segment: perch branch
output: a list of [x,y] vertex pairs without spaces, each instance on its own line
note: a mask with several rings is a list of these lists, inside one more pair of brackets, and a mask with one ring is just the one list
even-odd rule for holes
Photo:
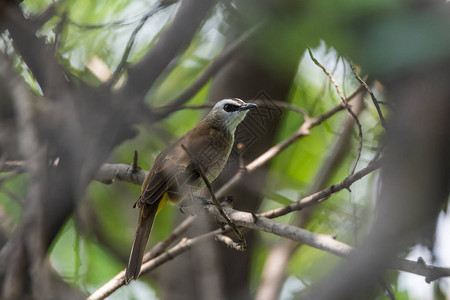
[[[227,214],[233,222],[241,226],[270,233],[296,241],[327,252],[340,257],[347,258],[356,250],[352,247],[339,241],[328,235],[316,234],[300,228],[275,221],[262,216],[255,216],[254,214],[226,208]],[[172,248],[158,256],[143,264],[141,271],[142,274],[150,271],[190,249],[194,245],[224,232],[220,230],[216,230],[190,239],[184,238]],[[416,262],[404,259],[398,258],[389,267],[424,276],[430,281],[446,276],[450,276],[450,269],[425,265],[422,261]],[[110,294],[123,285],[125,271],[122,271],[106,284],[92,294],[87,300],[96,300],[103,299]],[[205,208],[216,220],[225,221],[214,205],[206,205]]]
[[[238,246],[238,244],[233,242],[230,238],[226,237],[224,234],[232,230],[230,228],[223,230],[216,230],[190,240],[186,241],[172,249],[169,255],[163,257],[159,256],[173,241],[181,235],[180,231],[183,232],[191,225],[195,217],[191,216],[175,229],[171,235],[164,241],[159,243],[147,253],[144,258],[144,262],[152,258],[148,263],[144,263],[141,270],[141,274],[148,272],[156,268],[156,267],[189,249],[186,245],[191,245],[195,243],[203,241],[207,237],[213,237],[219,241],[224,243],[228,246],[233,248]],[[124,280],[125,270],[123,270],[108,282],[93,293],[88,299],[90,300],[99,299],[103,299],[125,284]],[[274,210],[258,215],[251,215],[254,220],[256,220],[262,217],[274,218],[285,214],[287,210],[278,209],[279,211]],[[322,201],[329,198],[333,189],[334,193],[345,188],[342,183],[332,188],[330,187],[325,190],[329,191],[321,194],[323,198],[315,198],[316,202]],[[350,176],[350,179],[344,180],[348,186],[369,173],[369,169],[367,168]],[[297,201],[300,202],[305,199],[309,199],[309,196]],[[312,197],[318,193],[311,195]]]
[[[340,257],[348,258],[356,249],[342,242],[338,241],[333,236],[313,233],[297,227],[272,220],[261,215],[255,216],[254,214],[235,210],[229,207],[225,209],[233,222],[241,226],[270,233],[290,239],[310,246],[317,249],[322,250]],[[424,276],[428,283],[439,278],[450,276],[450,268],[446,268],[429,266],[421,259],[416,262],[409,260],[400,258],[396,258],[388,267],[419,275]],[[221,220],[221,215],[214,209],[212,205],[208,205],[206,208],[209,214],[218,220]]]

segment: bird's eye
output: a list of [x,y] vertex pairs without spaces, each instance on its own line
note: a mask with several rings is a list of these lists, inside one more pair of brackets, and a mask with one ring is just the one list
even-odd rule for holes
[[230,112],[237,111],[239,108],[240,107],[232,104],[225,104],[223,108],[226,112]]

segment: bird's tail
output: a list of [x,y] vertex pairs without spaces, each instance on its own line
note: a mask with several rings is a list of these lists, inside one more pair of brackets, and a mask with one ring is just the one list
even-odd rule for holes
[[139,220],[137,228],[128,263],[125,276],[125,281],[127,285],[132,279],[137,279],[140,272],[142,262],[145,248],[147,243],[156,214],[158,209],[159,203],[155,203],[151,205],[144,205],[140,211]]

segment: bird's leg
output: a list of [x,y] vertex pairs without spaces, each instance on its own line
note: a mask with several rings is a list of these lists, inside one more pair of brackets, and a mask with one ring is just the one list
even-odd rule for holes
[[226,196],[225,200],[221,202],[221,206],[224,207],[228,207],[232,208],[233,201],[233,199],[234,201],[233,196],[230,195]]
[[202,208],[204,206],[210,205],[214,205],[215,204],[211,201],[201,196],[195,195],[193,195],[195,199],[198,204],[201,204]]
[[187,197],[184,197],[181,202],[180,200],[179,206],[180,210],[182,213],[186,213],[190,215],[202,215],[205,213],[204,212],[203,208],[208,205],[213,205],[213,202],[209,201],[209,200],[201,196],[193,194],[189,194],[191,195]]
[[[179,204],[179,208],[181,213],[186,213],[190,215],[204,215],[205,213],[204,208],[207,206],[214,205],[214,203],[206,198],[198,195],[193,194],[189,197],[185,197]],[[223,231],[225,228],[226,222],[215,221],[216,223]],[[221,206],[225,207],[226,206],[230,207],[230,202],[228,198],[222,202]]]

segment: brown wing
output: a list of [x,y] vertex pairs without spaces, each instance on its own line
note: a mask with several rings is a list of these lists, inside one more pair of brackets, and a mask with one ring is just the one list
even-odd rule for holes
[[185,168],[181,165],[170,159],[166,159],[166,153],[163,151],[157,158],[154,163],[142,187],[142,192],[136,204],[137,207],[141,207],[145,204],[153,204],[158,201],[161,197],[168,189],[177,174],[184,172]]
[[229,151],[224,149],[232,146],[232,136],[217,130],[208,126],[199,126],[203,123],[201,123],[160,153],[155,160],[149,173],[143,185],[141,195],[136,204],[137,207],[141,207],[145,204],[153,204],[167,191],[174,188],[174,186],[187,181],[194,183],[199,177],[195,164],[193,164],[190,156],[180,145],[184,145],[195,158],[202,166],[204,171],[207,172],[208,166],[215,165],[217,161],[223,159],[223,155],[228,155]]

